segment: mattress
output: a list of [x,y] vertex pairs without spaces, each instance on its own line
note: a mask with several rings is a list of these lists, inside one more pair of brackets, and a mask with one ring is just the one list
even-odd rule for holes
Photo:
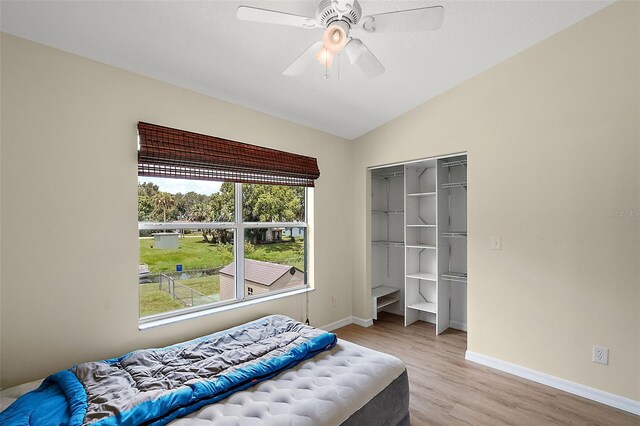
[[[206,406],[187,416],[170,422],[171,426],[218,425],[355,425],[359,424],[376,425],[400,425],[409,424],[409,394],[407,374],[404,364],[397,358],[339,339],[335,347],[299,364],[275,377],[232,395],[214,404]],[[21,395],[38,387],[41,381],[37,381],[4,390],[0,393],[0,406],[2,410]]]

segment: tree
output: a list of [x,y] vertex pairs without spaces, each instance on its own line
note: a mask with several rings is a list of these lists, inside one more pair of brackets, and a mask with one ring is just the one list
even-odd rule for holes
[[166,222],[167,212],[170,209],[175,205],[175,201],[173,196],[169,193],[165,192],[158,192],[153,198],[153,202],[157,209],[163,211],[163,221]]
[[211,195],[209,203],[211,210],[211,215],[209,220],[223,222],[233,222],[235,219],[235,187],[233,183],[227,182],[222,184],[219,192]]
[[280,222],[289,222],[303,219],[304,215],[304,189],[296,187],[273,185],[244,184],[243,187],[243,213],[245,221]]
[[210,201],[210,196],[190,191],[185,194],[180,193],[174,194],[175,204],[173,212],[176,220],[190,220],[191,210],[198,204],[206,204]]
[[[235,184],[228,182],[223,183],[217,193],[206,195],[193,192],[172,194],[160,191],[158,186],[148,181],[138,184],[138,220],[145,221],[189,220],[195,222],[235,222]],[[255,184],[243,184],[242,202],[243,206],[243,221],[248,222],[285,222],[302,221],[304,217],[304,188],[277,185]],[[226,230],[203,230],[203,238],[207,243],[219,242],[226,243],[232,239],[233,234]],[[245,235],[255,244],[266,240],[267,228],[246,229]]]
[[[188,220],[195,222],[204,222],[208,220],[211,215],[211,208],[208,204],[204,203],[198,203],[193,205],[192,205],[188,215]],[[203,229],[202,234],[205,242],[210,242],[207,235],[209,230]]]
[[159,187],[156,185],[150,182],[144,182],[138,184],[138,195],[141,196],[145,196],[152,197],[156,195],[159,191]]
[[144,195],[138,195],[138,221],[146,221],[150,220],[154,209],[154,205],[152,201],[151,197]]
[[[243,184],[243,220],[250,222],[289,222],[304,219],[304,188],[275,185],[253,184]],[[263,228],[259,229],[249,229],[246,233],[249,238],[256,243],[261,241],[265,241],[267,229]]]

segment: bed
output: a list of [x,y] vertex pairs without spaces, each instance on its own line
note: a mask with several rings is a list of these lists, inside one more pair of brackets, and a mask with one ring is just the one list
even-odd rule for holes
[[[231,394],[214,403],[205,405],[182,417],[171,420],[169,424],[176,426],[207,425],[362,425],[409,425],[409,397],[408,380],[405,366],[399,359],[337,338],[334,346],[302,361],[293,367],[282,371],[273,377]],[[1,391],[1,409],[3,410],[17,398],[38,387],[42,381],[38,381]]]

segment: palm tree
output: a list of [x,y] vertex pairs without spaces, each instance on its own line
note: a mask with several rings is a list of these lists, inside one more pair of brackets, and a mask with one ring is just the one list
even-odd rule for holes
[[153,201],[156,208],[163,210],[163,221],[166,222],[166,214],[168,210],[175,206],[175,202],[174,198],[171,193],[164,192],[160,192],[154,196]]
[[[208,220],[211,214],[211,209],[209,205],[204,203],[197,203],[192,205],[188,213],[188,220],[196,222],[204,222]],[[202,233],[204,240],[208,243],[210,242],[207,235],[209,231],[203,228]]]

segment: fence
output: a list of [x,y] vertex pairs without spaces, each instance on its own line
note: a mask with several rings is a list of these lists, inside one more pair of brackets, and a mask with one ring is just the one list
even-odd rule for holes
[[190,307],[219,301],[210,296],[207,296],[191,288],[181,284],[177,280],[166,274],[160,274],[158,285],[160,291],[167,291],[172,297],[174,299],[186,307]]

